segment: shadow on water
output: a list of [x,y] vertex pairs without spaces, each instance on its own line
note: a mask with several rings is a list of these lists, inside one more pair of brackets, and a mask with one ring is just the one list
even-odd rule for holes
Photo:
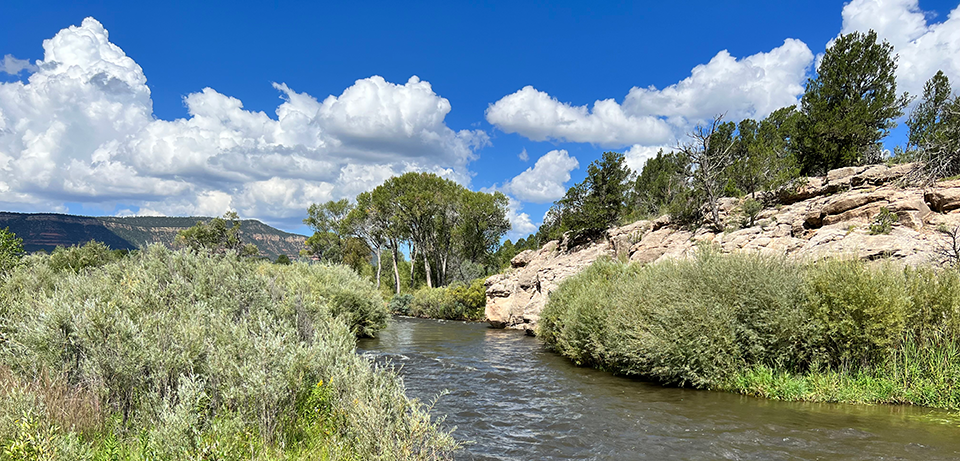
[[944,460],[960,459],[960,426],[950,413],[914,407],[823,404],[772,401],[725,393],[669,388],[572,365],[569,361],[544,349],[539,341],[516,331],[490,329],[484,324],[399,318],[376,338],[359,341],[357,350],[379,362],[398,365],[410,395],[428,403],[444,390],[432,413],[446,416],[445,427],[456,428],[454,436],[470,442],[457,459],[485,460],[638,459],[666,460],[681,459],[781,460],[809,459],[848,460],[903,459]]

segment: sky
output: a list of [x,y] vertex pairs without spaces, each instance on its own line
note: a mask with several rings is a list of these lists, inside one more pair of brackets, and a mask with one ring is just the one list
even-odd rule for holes
[[[723,113],[726,120],[761,119],[778,108],[797,103],[820,55],[838,34],[875,29],[898,53],[897,90],[921,95],[923,83],[941,69],[957,89],[960,82],[960,11],[956,2],[903,0],[856,0],[849,2],[694,1],[690,2],[240,2],[3,2],[0,15],[0,210],[98,215],[216,216],[231,210],[292,232],[309,233],[302,221],[310,204],[354,196],[408,170],[433,172],[475,190],[504,192],[510,199],[511,239],[535,232],[550,204],[586,175],[587,166],[605,151],[621,152],[636,171],[661,148],[676,147],[695,126]],[[884,142],[889,149],[906,141],[902,122]]]

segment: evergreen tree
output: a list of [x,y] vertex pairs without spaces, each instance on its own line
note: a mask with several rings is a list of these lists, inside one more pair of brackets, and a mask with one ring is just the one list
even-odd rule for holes
[[866,33],[854,32],[842,35],[827,49],[814,78],[809,79],[801,102],[803,115],[798,122],[798,145],[800,165],[804,174],[824,174],[830,169],[873,162],[881,158],[880,140],[895,126],[894,120],[901,115],[909,100],[906,94],[897,95],[895,76],[897,65],[892,45],[884,41],[878,44],[876,32],[872,30]]

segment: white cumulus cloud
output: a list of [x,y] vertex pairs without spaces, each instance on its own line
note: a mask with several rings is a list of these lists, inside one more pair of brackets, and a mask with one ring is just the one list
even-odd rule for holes
[[960,88],[960,7],[954,8],[943,22],[932,22],[933,16],[921,10],[917,0],[855,0],[846,4],[842,12],[843,22],[842,33],[857,31],[865,32],[871,29],[875,30],[880,38],[888,41],[899,56],[897,74],[898,91],[906,91],[915,96],[922,95],[924,83],[941,69],[949,77],[955,89]]
[[391,83],[378,76],[358,80],[352,86],[321,101],[306,93],[298,93],[283,83],[274,84],[282,99],[273,116],[244,109],[242,100],[205,88],[183,98],[189,117],[162,121],[154,117],[150,92],[142,68],[109,39],[108,31],[94,18],[86,18],[80,26],[70,26],[43,43],[44,56],[33,69],[9,56],[4,58],[3,71],[33,70],[27,82],[0,83],[0,206],[9,209],[62,209],[65,202],[77,202],[107,207],[121,203],[138,208],[140,214],[217,215],[229,210],[275,223],[298,224],[310,202],[351,197],[393,175],[409,171],[430,171],[469,185],[471,174],[466,166],[476,158],[476,150],[489,142],[483,130],[452,131],[443,121],[451,109],[449,101],[433,92],[430,84],[412,76],[405,84]]
[[803,90],[806,74],[815,58],[809,48],[800,40],[786,39],[784,44],[772,50],[737,59],[724,50],[719,52],[710,62],[695,67],[688,78],[662,89],[651,87],[630,89],[622,104],[610,99],[596,101],[591,108],[562,102],[556,98],[529,85],[495,102],[486,111],[487,121],[508,133],[516,133],[536,141],[552,140],[591,143],[609,147],[665,145],[673,143],[688,132],[693,124],[725,113],[728,120],[764,117],[778,108],[796,103]]
[[552,150],[539,158],[534,165],[510,180],[502,187],[503,191],[525,202],[544,203],[552,202],[564,196],[567,189],[565,185],[571,178],[570,172],[579,167],[579,163],[575,157],[570,156],[566,150]]

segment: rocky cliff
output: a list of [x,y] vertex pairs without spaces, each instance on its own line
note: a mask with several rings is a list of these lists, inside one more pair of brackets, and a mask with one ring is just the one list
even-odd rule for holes
[[[198,217],[92,217],[45,213],[30,214],[26,213],[0,212],[0,229],[7,228],[23,240],[24,248],[30,252],[43,250],[49,252],[59,246],[66,247],[85,243],[91,240],[103,242],[113,249],[134,249],[158,242],[172,248],[177,233],[194,225],[199,220],[207,221],[212,218]],[[295,258],[304,246],[305,236],[285,232],[254,220],[241,220],[241,237],[244,242],[256,244],[262,256],[274,259],[281,253]]]
[[[692,232],[670,224],[668,217],[641,221],[609,230],[605,240],[569,249],[564,241],[551,241],[538,250],[526,250],[512,259],[510,269],[487,280],[486,315],[492,326],[533,330],[550,293],[566,278],[583,270],[603,255],[644,264],[688,255],[701,243],[711,243],[724,252],[749,251],[809,259],[836,256],[856,257],[869,260],[890,259],[909,265],[938,262],[939,252],[947,244],[948,236],[937,230],[944,226],[951,230],[960,224],[960,180],[943,181],[925,189],[899,187],[899,180],[910,168],[910,164],[893,167],[875,165],[832,170],[827,176],[810,178],[796,192],[779,197],[776,206],[761,210],[751,227],[740,209],[741,200],[731,198],[721,199],[721,218],[727,227],[720,233],[705,227]],[[889,233],[874,233],[870,228],[882,214],[888,216]]]

